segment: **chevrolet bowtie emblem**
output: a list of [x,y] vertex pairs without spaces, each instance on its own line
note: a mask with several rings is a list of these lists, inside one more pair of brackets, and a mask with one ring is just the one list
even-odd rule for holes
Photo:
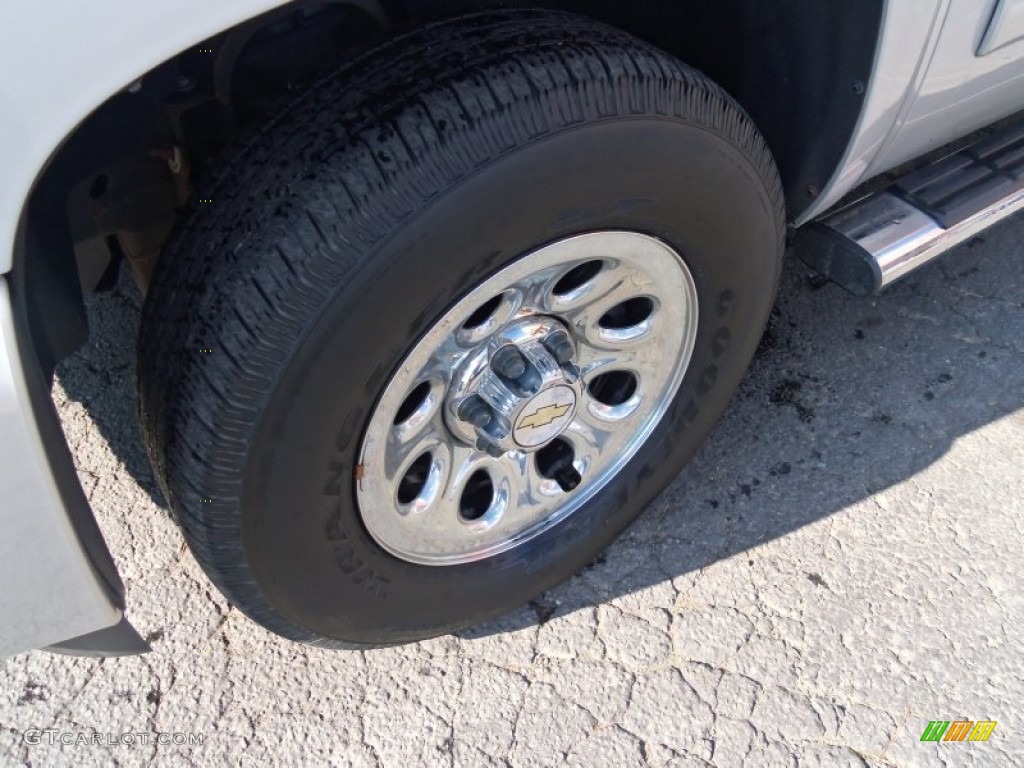
[[557,404],[542,407],[535,412],[523,418],[518,425],[517,429],[533,429],[543,427],[549,425],[565,415],[572,407],[572,403],[563,405]]

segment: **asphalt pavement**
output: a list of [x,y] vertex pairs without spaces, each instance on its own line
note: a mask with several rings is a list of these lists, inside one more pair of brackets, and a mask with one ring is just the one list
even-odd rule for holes
[[[0,765],[68,765],[632,766],[1007,766],[1024,764],[1024,324],[1024,218],[1017,218],[974,240],[875,299],[855,299],[793,261],[785,270],[778,306],[753,368],[727,414],[701,453],[621,540],[574,580],[503,620],[466,635],[371,652],[329,652],[280,640],[246,619],[217,593],[188,553],[155,488],[135,427],[132,354],[140,300],[128,282],[90,301],[93,341],[60,369],[54,394],[86,490],[127,587],[128,617],[154,647],[150,655],[102,661],[35,652],[0,661]],[[997,721],[986,742],[921,742],[922,732],[933,721]]]

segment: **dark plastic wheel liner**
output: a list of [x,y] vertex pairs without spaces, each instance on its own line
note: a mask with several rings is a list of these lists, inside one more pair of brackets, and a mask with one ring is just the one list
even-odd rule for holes
[[[234,604],[273,631],[298,640],[340,648],[405,642],[456,630],[510,610],[572,575],[606,547],[680,470],[721,415],[755,351],[775,294],[784,232],[782,193],[772,158],[748,117],[715,84],[671,57],[611,28],[572,15],[524,11],[473,15],[427,27],[392,40],[321,83],[241,147],[203,196],[215,202],[196,211],[161,261],[144,310],[139,349],[140,416],[153,465],[197,559]],[[598,495],[551,530],[506,553],[474,563],[441,567],[417,565],[387,554],[367,533],[354,500],[359,444],[379,394],[410,348],[450,306],[497,270],[550,242],[601,229],[642,233],[663,240],[683,256],[696,286],[701,315],[694,353],[677,395],[645,445]]]

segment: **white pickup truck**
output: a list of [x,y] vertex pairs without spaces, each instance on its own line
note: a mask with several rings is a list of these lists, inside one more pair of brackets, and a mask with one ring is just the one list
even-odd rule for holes
[[76,476],[49,394],[55,365],[88,337],[83,298],[129,269],[145,298],[137,351],[138,419],[155,475],[197,561],[233,604],[274,633],[323,646],[362,647],[407,642],[462,628],[510,610],[570,576],[598,555],[684,466],[720,417],[754,353],[772,306],[785,247],[855,294],[873,292],[1024,206],[1024,127],[1012,117],[1024,107],[1024,0],[551,0],[520,4],[462,0],[221,0],[12,2],[0,8],[0,512],[0,655],[41,647],[72,653],[119,654],[147,648],[124,616],[124,590]]

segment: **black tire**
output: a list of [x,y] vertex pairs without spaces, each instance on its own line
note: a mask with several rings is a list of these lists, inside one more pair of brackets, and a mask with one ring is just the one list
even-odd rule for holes
[[[605,548],[682,468],[719,418],[749,364],[773,302],[781,262],[784,216],[781,188],[770,154],[750,119],[718,86],[677,60],[621,32],[579,17],[545,12],[497,12],[438,23],[393,40],[326,79],[237,151],[161,260],[144,309],[139,348],[140,419],[155,472],[197,560],[232,603],[270,630],[295,640],[341,647],[393,644],[449,632],[506,612],[572,575]],[[386,554],[366,533],[356,507],[353,476],[365,422],[382,387],[412,344],[454,300],[516,257],[562,237],[604,228],[656,235],[684,254],[700,298],[700,328],[692,361],[673,405],[644,447],[600,494],[554,529],[507,553],[478,563],[440,568],[415,565]]]

